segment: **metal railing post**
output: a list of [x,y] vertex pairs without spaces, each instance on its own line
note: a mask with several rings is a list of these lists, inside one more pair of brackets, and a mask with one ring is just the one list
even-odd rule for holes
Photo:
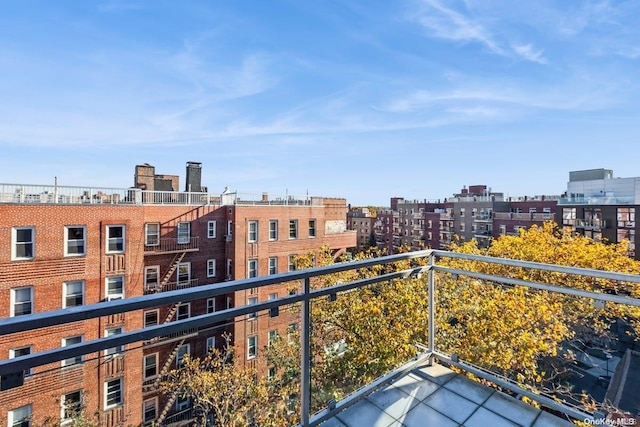
[[429,309],[428,318],[428,348],[431,353],[435,351],[435,281],[434,261],[435,257],[432,252],[428,258],[428,264],[429,268],[428,273],[428,311]]
[[301,426],[309,426],[311,393],[310,380],[311,373],[310,366],[310,331],[311,327],[310,310],[310,277],[305,277],[303,283],[303,288],[302,290],[304,298],[302,302],[301,319]]

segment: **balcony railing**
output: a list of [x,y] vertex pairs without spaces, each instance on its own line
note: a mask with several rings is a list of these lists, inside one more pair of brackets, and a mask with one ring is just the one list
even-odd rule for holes
[[559,198],[557,204],[560,205],[628,205],[637,204],[638,202],[633,196],[626,197],[604,196],[590,196],[588,197],[575,197]]
[[[183,334],[218,323],[240,318],[256,312],[266,312],[286,306],[296,305],[300,311],[300,418],[302,426],[316,426],[412,369],[416,362],[410,362],[353,392],[346,397],[313,414],[311,389],[311,364],[314,359],[311,354],[312,302],[333,301],[358,289],[374,286],[374,293],[379,293],[393,282],[423,277],[427,296],[422,302],[426,316],[424,328],[427,332],[427,343],[415,343],[420,351],[417,362],[436,359],[498,385],[503,389],[531,399],[552,410],[580,420],[592,420],[598,416],[557,400],[553,397],[523,387],[518,383],[459,359],[456,355],[443,353],[436,339],[437,330],[436,315],[442,309],[435,302],[440,280],[457,280],[460,276],[501,288],[521,287],[534,292],[550,293],[594,302],[596,306],[605,304],[640,306],[640,299],[602,292],[595,292],[566,286],[519,279],[510,276],[483,273],[470,266],[483,264],[500,266],[500,271],[527,271],[527,277],[538,277],[541,272],[553,273],[552,277],[575,276],[606,280],[637,285],[640,281],[639,275],[610,272],[435,250],[420,251],[255,278],[215,284],[77,307],[72,310],[60,310],[0,319],[0,337],[9,337],[13,334],[28,332],[116,314],[209,298],[281,283],[301,282],[301,291],[287,296],[162,324],[10,359],[0,360],[0,375],[2,379],[2,389],[15,388],[17,393],[23,381],[24,370],[107,349],[178,334]],[[312,287],[312,280],[330,275],[352,271],[372,272],[374,267],[390,265],[399,262],[409,262],[411,267],[389,273],[381,273],[343,283],[318,288]],[[439,262],[459,260],[462,267],[455,267]],[[461,321],[449,318],[448,323]],[[33,381],[37,374],[33,374],[28,381]]]
[[144,248],[145,255],[163,254],[181,252],[191,252],[199,250],[199,237],[183,237],[181,238],[160,238],[147,243]]
[[606,220],[602,219],[575,219],[575,228],[601,229],[606,228]]
[[535,221],[550,221],[554,219],[554,213],[520,213],[498,212],[493,213],[495,219],[502,220],[512,220]]
[[165,292],[194,287],[199,286],[199,282],[197,278],[194,278],[186,280],[177,282],[170,282],[163,285],[159,283],[149,284],[145,284],[144,289],[144,294],[149,294],[161,292]]

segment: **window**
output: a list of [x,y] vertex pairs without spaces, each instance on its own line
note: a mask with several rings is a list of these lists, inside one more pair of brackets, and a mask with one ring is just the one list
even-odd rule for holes
[[155,353],[144,356],[143,362],[143,366],[144,378],[147,379],[152,378],[157,376],[158,372],[158,353]]
[[121,253],[125,251],[125,227],[122,225],[118,225],[114,226],[106,226],[107,234],[107,253]]
[[[16,358],[18,357],[30,355],[32,351],[32,347],[30,346],[25,346],[27,347],[23,347],[12,349],[9,352],[9,358]],[[23,374],[25,378],[29,377],[32,373],[32,369],[25,369],[23,373]]]
[[290,220],[289,223],[289,238],[292,239],[296,239],[298,236],[298,221],[296,220]]
[[268,345],[271,345],[278,337],[278,331],[276,330],[272,330],[268,332]]
[[226,300],[226,309],[230,309],[233,308],[233,298],[231,297],[227,297]]
[[[71,336],[73,337],[62,338],[62,347],[70,346],[76,344],[82,343],[82,336]],[[83,359],[82,356],[74,356],[76,357],[69,358],[62,361],[62,366],[70,366],[82,363]]]
[[[247,305],[253,305],[258,303],[258,297],[249,297],[248,300]],[[258,313],[256,312],[255,312],[248,314],[248,316],[247,316],[249,320],[255,319],[258,317]]]
[[270,257],[268,260],[268,274],[272,275],[273,274],[277,274],[277,257]]
[[176,320],[181,320],[188,319],[190,316],[190,303],[184,303],[178,305],[176,313]]
[[12,260],[28,260],[34,258],[35,234],[35,229],[30,227],[22,227],[18,228],[12,228]]
[[275,377],[277,373],[277,368],[273,366],[272,366],[268,368],[268,373],[267,371],[268,377],[268,379],[271,379]]
[[207,262],[207,277],[211,278],[216,276],[216,260],[214,259],[208,259]]
[[118,378],[113,380],[107,381],[105,383],[105,409],[106,409],[123,404],[123,378]]
[[187,410],[191,405],[190,400],[191,399],[187,398],[178,397],[176,400],[176,412],[179,412]]
[[177,226],[177,243],[180,244],[186,244],[190,243],[190,223],[188,222],[179,222]]
[[227,259],[226,266],[226,280],[231,280],[232,276],[233,259]]
[[229,220],[228,222],[227,220],[227,241],[230,241],[231,237],[232,239],[233,231],[233,221]]
[[617,215],[618,227],[635,227],[635,208],[630,208],[626,207],[624,208],[617,208]]
[[294,343],[297,338],[298,325],[295,323],[291,324],[289,324],[287,330],[288,343],[290,344]]
[[252,359],[256,357],[257,355],[257,336],[252,336],[247,338],[247,359]]
[[274,241],[278,240],[278,221],[276,220],[270,220],[269,223],[269,239],[270,241]]
[[254,259],[248,261],[248,278],[253,278],[258,276],[258,260]]
[[8,425],[11,427],[31,427],[32,405],[27,405],[22,407],[12,410],[8,412]]
[[191,265],[189,261],[184,263],[179,263],[177,270],[177,285],[180,286],[189,285],[190,281],[190,267]]
[[79,280],[77,281],[71,281],[63,283],[63,308],[78,306],[84,305],[84,281]]
[[[106,356],[115,356],[123,353],[124,351],[124,346],[120,345],[120,346],[115,347],[104,350],[105,357]],[[121,327],[116,327],[118,328],[113,328],[105,330],[105,337],[111,337],[120,334],[122,334],[123,330]]]
[[216,228],[217,224],[216,221],[208,221],[207,224],[207,237],[210,238],[216,238]]
[[316,220],[314,219],[310,219],[309,222],[309,237],[311,238],[316,237]]
[[61,418],[63,423],[71,421],[72,418],[77,416],[81,414],[82,408],[82,391],[78,390],[64,395],[61,398]]
[[33,312],[33,287],[23,287],[21,288],[16,288],[11,290],[11,316],[29,315]]
[[145,246],[156,246],[160,244],[160,223],[146,223],[145,226]]
[[159,310],[154,310],[144,311],[144,327],[149,327],[154,326],[159,324]]
[[258,221],[249,221],[248,224],[248,241],[251,242],[257,242],[258,238]]
[[107,296],[107,300],[113,300],[120,299],[124,298],[124,276],[112,276],[106,278],[107,286],[106,284],[107,290],[106,292]]
[[190,350],[190,345],[188,344],[182,344],[184,345],[180,346],[176,355],[176,368],[180,368],[184,366],[184,357],[189,354]]
[[563,225],[575,225],[576,215],[576,208],[563,208]]
[[149,266],[144,268],[144,287],[145,291],[160,291],[159,276],[160,266]]
[[143,402],[143,416],[144,426],[152,426],[157,417],[157,398],[153,398]]
[[85,255],[86,245],[85,238],[85,234],[86,230],[84,226],[66,226],[65,229],[65,256],[78,256]]
[[464,217],[465,215],[465,208],[460,208],[460,217]]
[[215,337],[208,337],[206,340],[206,349],[205,354],[207,354],[211,352],[215,349]]
[[214,313],[216,310],[216,302],[215,298],[208,298],[206,301],[206,307],[207,313]]
[[288,271],[295,271],[296,269],[296,262],[295,264],[296,255],[289,255],[288,260]]

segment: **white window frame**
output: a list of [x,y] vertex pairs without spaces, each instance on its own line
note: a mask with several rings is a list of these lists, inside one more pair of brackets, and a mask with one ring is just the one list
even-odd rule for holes
[[248,242],[252,243],[258,241],[258,221],[256,220],[251,220],[253,221],[248,221],[247,228],[247,236]]
[[[35,312],[34,295],[34,286],[26,286],[24,287],[12,288],[10,296],[10,316],[12,317],[31,314]],[[17,301],[17,291],[28,290],[29,296],[29,300]],[[29,304],[29,311],[24,313],[16,314],[16,306],[19,304]]]
[[268,258],[268,274],[270,275],[279,273],[278,272],[278,261],[277,257],[272,257]]
[[316,219],[309,219],[309,226],[308,230],[309,234],[309,238],[315,238],[317,235],[317,223]]
[[209,354],[211,348],[211,352],[214,348],[215,350],[215,345],[216,337],[214,336],[210,337],[206,337],[205,355],[208,354]]
[[216,260],[214,259],[208,259],[207,262],[207,278],[211,278],[216,276]]
[[289,222],[289,229],[288,231],[289,239],[297,239],[298,237],[299,232],[298,227],[298,220],[296,219],[290,219]]
[[[105,278],[105,293],[107,301],[113,300],[124,299],[125,290],[124,277],[125,276],[120,275],[116,276],[109,276]],[[112,292],[110,289],[110,285],[116,283],[118,280],[121,284],[120,289],[121,292]]]
[[[124,253],[126,249],[126,229],[125,225],[120,224],[118,225],[106,225],[106,253]],[[122,230],[122,237],[110,237],[111,229],[116,229],[119,228]],[[112,243],[117,246],[121,246],[121,249],[110,249]]]
[[[33,260],[35,257],[35,227],[13,227],[12,229],[11,258],[12,261],[29,260]],[[17,239],[18,231],[29,230],[30,232],[30,241],[20,241],[19,243]],[[31,256],[18,256],[18,245],[23,245],[26,247],[30,246]]]
[[[157,418],[158,414],[158,397],[153,398],[149,399],[143,401],[143,413],[142,411],[143,419],[143,426],[147,427],[152,426]],[[153,408],[153,417],[147,418],[147,413],[148,408]]]
[[298,255],[292,254],[288,256],[288,271],[296,271],[295,261],[295,257]]
[[[61,418],[61,424],[65,424],[71,422],[73,418],[69,415],[79,415],[82,410],[83,400],[83,390],[81,389],[62,395],[60,399],[61,409],[60,420]],[[67,402],[70,400],[68,396],[78,394],[79,398],[77,402],[73,402],[72,404],[76,408],[67,408]],[[73,414],[68,414],[67,409],[77,411]]]
[[[143,327],[149,327],[154,326],[159,324],[159,309],[154,309],[150,310],[147,310],[143,312]],[[147,315],[151,315],[153,312],[154,316],[155,314],[156,322],[152,324],[147,322]]]
[[258,277],[258,260],[256,259],[249,259],[247,263],[247,278],[251,278]]
[[176,368],[181,368],[183,365],[183,359],[185,355],[190,354],[190,345],[191,344],[188,343],[181,345],[176,353]]
[[[8,412],[8,426],[11,427],[15,426],[20,427],[23,425],[23,420],[27,420],[30,427],[31,425],[31,420],[33,415],[32,410],[32,405],[28,404],[14,409],[9,411]],[[27,415],[19,414],[22,418],[15,419],[18,413],[24,411]]]
[[269,241],[277,241],[278,239],[278,220],[269,220]]
[[[61,347],[65,347],[69,345],[79,344],[83,342],[83,335],[77,335],[63,338],[61,342]],[[65,359],[61,361],[61,366],[66,367],[72,366],[76,366],[82,364],[84,360],[84,356],[76,356],[71,358]],[[76,342],[69,342],[71,341],[78,341]]]
[[[247,298],[247,305],[254,305],[258,303],[258,297],[256,296],[252,296]],[[258,313],[256,312],[252,312],[247,315],[247,319],[250,320],[252,320],[257,319],[258,315]]]
[[293,323],[288,325],[287,330],[287,340],[289,344],[293,344],[294,343],[295,335],[299,328],[297,323]]
[[[159,368],[158,364],[159,358],[159,353],[152,353],[150,354],[144,355],[143,360],[143,372],[142,372],[144,380],[155,378],[158,376]],[[154,373],[152,375],[148,375],[147,372],[150,368],[154,368]],[[148,360],[152,360],[153,364],[148,363]]]
[[[70,281],[63,282],[63,301],[62,307],[65,308],[72,307],[81,306],[85,304],[85,280],[74,280]],[[69,297],[76,297],[72,299],[78,299],[77,293],[71,294],[70,291],[70,286],[80,285],[80,300],[81,300],[79,304],[75,304],[69,305],[68,303]]]
[[[82,256],[86,255],[86,248],[87,250],[86,241],[86,226],[76,225],[72,226],[64,226],[64,257],[75,257]],[[69,239],[69,233],[71,229],[78,229],[82,230],[82,239]],[[74,246],[78,245],[78,242],[81,242],[82,252],[73,252],[69,250],[72,244]]]
[[[179,263],[176,269],[176,284],[177,286],[184,285],[189,285],[191,281],[191,263],[189,262],[183,262]],[[184,268],[182,267],[186,267],[187,271],[187,280],[185,281],[180,279],[181,275],[181,268]]]
[[[161,226],[159,222],[155,222],[151,223],[145,223],[145,246],[156,246],[160,245],[160,234]],[[158,227],[156,231],[152,230],[150,226]]]
[[[104,382],[104,408],[105,410],[113,408],[122,405],[124,402],[124,380],[121,376],[121,378],[117,378]],[[117,400],[110,399],[110,395],[119,395]],[[110,388],[112,389],[110,392]]]
[[[29,345],[15,348],[9,350],[9,358],[11,359],[24,356],[30,355],[33,351],[33,345]],[[32,373],[32,368],[28,368],[23,371],[24,378],[31,377]],[[24,350],[28,350],[25,353]]]
[[[156,265],[157,266],[144,266],[144,290],[159,290],[160,282],[160,266]],[[149,281],[149,273],[155,271],[155,279],[156,277],[155,283]],[[152,289],[150,288],[152,285]]]
[[[175,315],[176,321],[187,319],[191,317],[191,311],[190,309],[191,303],[189,302],[185,303],[182,303],[177,306]],[[185,314],[180,314],[181,307],[182,308],[183,308],[186,307],[186,316],[183,315]]]
[[232,220],[228,220],[227,223],[227,234],[228,238],[232,238],[233,234],[233,222]]
[[[110,348],[104,350],[104,356],[109,356],[113,357],[124,354],[124,344],[116,347]],[[104,335],[105,337],[109,337],[120,334],[124,332],[124,327],[116,327],[114,328],[109,328],[105,330]]]
[[216,298],[214,297],[210,298],[209,297],[206,301],[206,309],[208,314],[216,312]]
[[207,238],[216,238],[217,234],[217,221],[213,220],[214,221],[208,221],[207,224]]
[[268,337],[267,346],[269,346],[278,338],[279,334],[278,330],[272,330],[268,331]]
[[[177,244],[189,244],[191,239],[191,222],[178,222],[176,229],[177,235]],[[186,230],[183,229],[186,227]]]
[[247,360],[249,360],[253,359],[257,357],[258,349],[258,339],[257,335],[254,335],[247,338]]

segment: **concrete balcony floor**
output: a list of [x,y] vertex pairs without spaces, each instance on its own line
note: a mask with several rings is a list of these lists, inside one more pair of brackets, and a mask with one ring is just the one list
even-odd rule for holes
[[547,412],[535,408],[501,392],[472,381],[441,365],[435,364],[414,369],[391,384],[377,391],[323,423],[322,427],[427,427],[431,426],[438,427],[508,427],[512,426],[533,427],[571,427],[573,424]]

